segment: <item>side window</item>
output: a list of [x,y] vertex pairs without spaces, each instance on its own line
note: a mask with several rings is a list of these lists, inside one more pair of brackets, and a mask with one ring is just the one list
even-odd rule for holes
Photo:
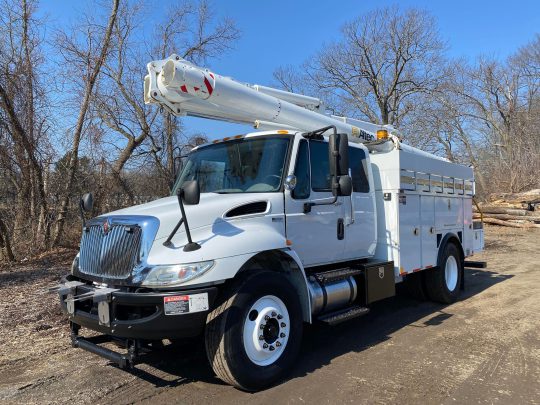
[[309,144],[310,153],[312,165],[311,166],[311,183],[313,191],[331,191],[328,155],[328,143],[320,141],[311,140]]
[[366,156],[364,150],[357,148],[349,147],[349,162],[351,170],[352,177],[353,191],[365,193],[369,192],[369,182],[367,176],[367,165]]
[[305,199],[309,197],[310,193],[310,176],[309,157],[308,142],[304,140],[301,140],[298,149],[298,154],[295,166],[295,170],[294,173],[297,179],[297,184],[295,188],[292,192],[292,197],[295,199]]

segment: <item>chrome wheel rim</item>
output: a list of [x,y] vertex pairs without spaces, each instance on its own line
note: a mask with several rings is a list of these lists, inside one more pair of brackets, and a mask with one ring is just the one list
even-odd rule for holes
[[446,285],[449,291],[453,292],[457,285],[458,275],[458,266],[457,261],[454,256],[448,256],[445,267],[445,277]]
[[282,300],[275,296],[271,295],[267,295],[258,299],[252,306],[248,312],[244,322],[243,341],[245,351],[249,359],[254,363],[261,366],[266,366],[275,362],[283,353],[286,347],[288,341],[290,330],[290,319],[288,311]]

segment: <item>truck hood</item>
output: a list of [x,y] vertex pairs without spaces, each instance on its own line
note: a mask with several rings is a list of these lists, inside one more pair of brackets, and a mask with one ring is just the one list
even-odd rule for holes
[[[218,221],[233,221],[239,218],[243,219],[254,216],[260,216],[266,214],[283,214],[283,207],[273,207],[271,201],[280,193],[254,193],[248,194],[244,193],[232,194],[202,193],[199,205],[184,205],[188,223],[193,235],[197,229],[215,224]],[[155,240],[167,238],[181,218],[181,213],[177,197],[173,196],[163,198],[147,203],[107,213],[104,217],[119,215],[142,216],[152,216],[157,218],[160,223]],[[262,213],[225,217],[232,209],[244,206],[256,202],[267,202],[267,209]],[[177,232],[177,235],[185,234],[185,229],[183,225]]]

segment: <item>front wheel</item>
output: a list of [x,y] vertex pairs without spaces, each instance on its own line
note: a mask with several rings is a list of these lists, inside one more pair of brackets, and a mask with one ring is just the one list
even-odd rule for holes
[[255,391],[269,386],[290,370],[299,350],[302,331],[302,315],[300,302],[294,288],[284,275],[276,272],[264,271],[254,273],[235,282],[223,291],[215,309],[208,315],[205,336],[207,356],[217,376],[224,381],[241,389]]

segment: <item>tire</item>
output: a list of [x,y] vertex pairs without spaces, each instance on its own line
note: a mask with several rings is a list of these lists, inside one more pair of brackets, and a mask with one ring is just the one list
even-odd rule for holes
[[437,268],[427,271],[425,275],[425,280],[427,293],[430,299],[439,303],[448,304],[455,302],[459,297],[462,274],[463,274],[463,263],[462,258],[457,246],[453,243],[449,242],[444,247],[439,259]]
[[255,391],[268,387],[284,376],[292,367],[300,347],[303,323],[301,306],[299,298],[294,287],[282,274],[268,271],[256,271],[234,282],[223,290],[218,299],[215,309],[208,314],[205,332],[205,343],[208,360],[217,376],[225,382],[246,391]]

